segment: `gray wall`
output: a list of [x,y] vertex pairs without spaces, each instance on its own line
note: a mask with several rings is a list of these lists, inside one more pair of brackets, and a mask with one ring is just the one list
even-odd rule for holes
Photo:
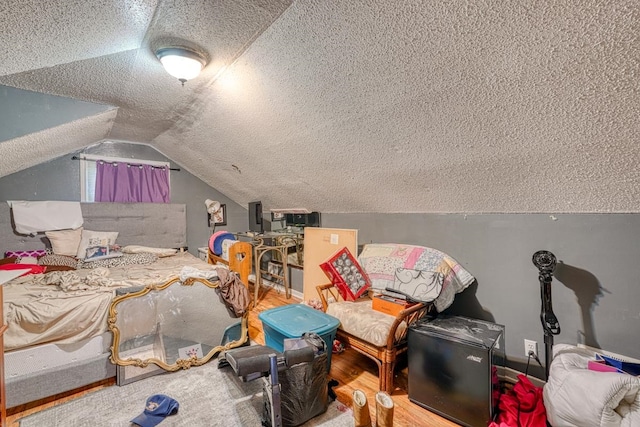
[[553,307],[561,327],[561,334],[554,338],[555,343],[584,343],[640,359],[640,271],[640,214],[396,214],[375,215],[365,214],[322,214],[323,227],[358,229],[359,244],[392,242],[423,245],[441,250],[454,258],[476,277],[477,284],[458,296],[452,307],[454,312],[497,322],[506,326],[506,347],[510,359],[525,359],[523,340],[527,338],[538,342],[540,358],[544,364],[544,348],[542,326],[539,318],[541,305],[538,271],[532,262],[532,255],[539,250],[548,250],[556,255],[558,263],[552,283]]
[[[207,216],[204,200],[209,199],[217,200],[226,205],[227,211],[227,226],[217,226],[215,230],[245,231],[248,227],[248,218],[247,209],[237,204],[187,171],[182,166],[171,162],[171,168],[180,168],[180,171],[171,171],[171,202],[187,204],[187,235],[189,250],[192,254],[197,255],[197,247],[207,246],[211,230],[207,226]],[[73,153],[10,175],[0,178],[0,201],[13,200],[53,200],[80,201],[80,161],[72,160],[73,155],[80,153]],[[115,142],[104,143],[85,149],[84,154],[100,154],[113,157],[133,158],[158,161],[170,161],[166,157],[148,145]]]
[[[552,286],[554,310],[562,329],[561,334],[555,337],[555,343],[585,343],[640,359],[640,288],[637,263],[640,257],[640,214],[369,214],[322,214],[323,227],[358,229],[359,243],[392,242],[424,245],[444,251],[456,259],[477,278],[477,284],[457,297],[452,310],[458,313],[491,320],[505,325],[507,352],[511,359],[524,359],[523,338],[537,340],[542,361],[544,354],[543,334],[539,318],[541,301],[537,270],[530,261],[533,253],[542,249],[552,251],[559,260]],[[0,179],[0,200],[79,200],[79,162],[71,160],[71,154]],[[171,172],[172,202],[187,204],[189,250],[195,254],[197,246],[204,246],[211,232],[206,226],[206,213],[203,202],[207,197],[227,204],[228,226],[219,228],[234,231],[245,231],[248,226],[246,208],[236,204],[183,169],[179,172]],[[87,149],[86,153],[154,160],[167,159],[149,146],[121,143],[101,145]],[[302,291],[301,271],[292,271],[293,288]]]

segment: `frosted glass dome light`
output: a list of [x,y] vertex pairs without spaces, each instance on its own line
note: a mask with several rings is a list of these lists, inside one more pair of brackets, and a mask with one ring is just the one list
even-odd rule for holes
[[201,55],[193,51],[183,48],[161,48],[156,51],[156,55],[168,73],[172,76],[177,78],[184,85],[185,82],[198,76],[206,64],[205,58]]

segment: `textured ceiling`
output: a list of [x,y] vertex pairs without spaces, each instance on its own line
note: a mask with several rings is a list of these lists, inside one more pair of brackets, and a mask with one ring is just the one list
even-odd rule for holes
[[[0,177],[104,139],[149,143],[195,175],[242,205],[261,199],[267,208],[304,207],[325,212],[640,212],[640,4],[637,0],[505,2],[349,0],[337,1],[239,0],[203,1],[7,0],[0,5],[0,84],[112,106],[113,111],[0,143]],[[163,70],[153,54],[154,47],[181,39],[205,49],[211,61],[202,74],[183,87]],[[25,143],[42,145],[37,155],[20,149]]]

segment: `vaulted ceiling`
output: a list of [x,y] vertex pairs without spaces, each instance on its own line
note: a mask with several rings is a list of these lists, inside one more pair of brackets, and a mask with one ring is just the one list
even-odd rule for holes
[[[0,4],[0,90],[0,111],[19,110],[0,134],[0,177],[105,140],[147,143],[241,205],[260,198],[267,208],[304,207],[325,212],[640,212],[640,3],[636,0],[575,1],[569,0],[512,1],[266,0],[6,0]],[[160,46],[181,44],[202,49],[210,59],[202,74],[184,86],[166,73],[153,53]],[[41,107],[39,123],[25,126],[20,110]],[[8,95],[27,89],[21,104]],[[67,117],[58,124],[52,117]]]

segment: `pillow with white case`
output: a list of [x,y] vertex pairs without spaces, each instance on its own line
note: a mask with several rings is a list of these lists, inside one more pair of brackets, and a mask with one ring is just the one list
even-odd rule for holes
[[401,268],[397,268],[395,275],[393,288],[413,297],[415,299],[425,302],[432,302],[439,296],[443,285],[444,276],[439,272]]
[[162,257],[166,257],[174,255],[179,251],[173,248],[164,248],[152,247],[137,245],[128,245],[122,248],[122,252],[129,254],[148,253],[154,254],[161,258]]
[[81,239],[83,228],[81,227],[77,229],[73,229],[52,231],[46,231],[45,234],[49,240],[54,254],[58,255],[77,256],[78,249]]
[[76,253],[76,257],[82,260],[86,258],[88,248],[91,247],[110,246],[114,245],[119,234],[118,232],[107,232],[86,230],[82,230],[80,242]]

